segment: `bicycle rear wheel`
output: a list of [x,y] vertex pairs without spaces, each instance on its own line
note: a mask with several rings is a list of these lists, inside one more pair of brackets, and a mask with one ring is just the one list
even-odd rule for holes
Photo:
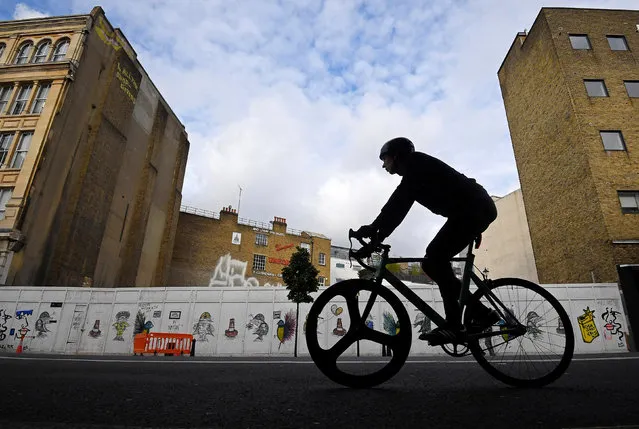
[[490,291],[503,305],[493,306],[489,299],[490,294],[481,289],[475,292],[471,298],[464,319],[466,326],[470,326],[473,305],[479,301],[490,308],[497,308],[504,317],[495,325],[483,331],[480,338],[470,335],[468,346],[478,363],[490,374],[499,380],[507,384],[520,387],[541,387],[554,381],[564,373],[570,364],[574,351],[574,332],[568,315],[557,299],[547,290],[536,284],[522,279],[512,278],[503,278],[492,281],[489,285]]
[[[411,344],[411,323],[407,312],[403,304],[391,290],[373,282],[360,279],[353,279],[340,282],[330,287],[317,298],[311,307],[307,318],[305,334],[308,349],[311,357],[317,366],[328,378],[342,385],[357,388],[371,387],[387,381],[401,369],[409,353]],[[369,317],[362,317],[365,307],[373,299],[373,304]]]

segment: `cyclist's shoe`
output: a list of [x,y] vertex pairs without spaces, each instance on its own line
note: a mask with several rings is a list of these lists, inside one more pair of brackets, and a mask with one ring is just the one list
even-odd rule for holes
[[492,326],[499,322],[501,318],[498,312],[492,309],[485,308],[485,311],[482,311],[480,315],[475,316],[468,327],[469,331],[474,332],[481,332]]
[[450,343],[461,344],[466,342],[466,332],[464,328],[456,329],[444,326],[445,327],[438,327],[427,333],[422,333],[419,337],[420,340],[428,341],[429,345],[433,346],[437,346]]

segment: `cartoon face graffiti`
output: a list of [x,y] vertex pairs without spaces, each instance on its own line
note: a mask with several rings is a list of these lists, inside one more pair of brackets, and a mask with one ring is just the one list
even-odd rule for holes
[[124,341],[123,334],[129,325],[128,320],[130,316],[130,312],[126,311],[121,311],[116,314],[116,322],[112,325],[116,331],[116,335],[113,340],[116,341]]
[[35,329],[37,337],[43,338],[47,336],[46,332],[50,332],[47,326],[50,322],[51,318],[48,312],[44,311],[40,315],[35,324]]
[[250,320],[248,324],[246,325],[247,329],[254,329],[252,333],[257,336],[256,337],[253,342],[259,341],[263,341],[263,337],[269,333],[269,327],[265,320],[263,313],[259,313],[254,316],[249,315]]
[[625,347],[624,334],[621,330],[622,326],[618,319],[618,315],[621,313],[611,308],[606,307],[606,311],[602,314],[602,318],[606,323],[604,326],[604,338],[607,340],[611,340],[615,338],[619,347]]
[[417,314],[413,323],[413,327],[419,327],[418,333],[421,334],[430,332],[432,329],[431,320],[422,313],[421,312]]
[[535,339],[543,332],[539,329],[542,319],[535,311],[530,311],[527,315],[526,323],[527,327],[527,333],[531,334]]
[[194,324],[193,329],[193,335],[197,335],[199,341],[208,341],[208,336],[214,336],[214,326],[210,312],[203,312],[200,316],[198,322]]

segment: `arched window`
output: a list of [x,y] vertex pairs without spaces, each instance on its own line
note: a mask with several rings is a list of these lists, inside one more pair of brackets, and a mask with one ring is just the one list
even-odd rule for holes
[[28,41],[21,45],[19,49],[15,60],[15,64],[24,64],[28,62],[33,46],[32,42]]
[[69,45],[70,43],[68,39],[62,39],[57,43],[53,54],[52,61],[61,61],[65,59]]
[[0,56],[1,58],[3,54],[6,47],[5,43],[0,43]]
[[49,40],[45,40],[38,45],[36,49],[35,54],[32,60],[33,63],[42,63],[47,61],[50,49],[51,42]]

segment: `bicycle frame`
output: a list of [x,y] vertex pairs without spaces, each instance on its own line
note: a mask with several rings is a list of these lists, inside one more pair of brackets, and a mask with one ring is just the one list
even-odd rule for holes
[[[446,321],[441,315],[423,300],[395,275],[385,267],[390,264],[404,262],[422,262],[424,258],[388,258],[388,248],[384,248],[379,265],[375,271],[374,283],[381,286],[383,280],[387,280],[396,290],[439,327],[444,325]],[[462,287],[460,293],[460,302],[463,310],[469,297],[470,280],[472,280],[478,288],[486,291],[486,298],[506,321],[505,315],[502,309],[508,311],[503,304],[490,290],[487,284],[490,280],[482,279],[473,272],[474,256],[472,251],[474,240],[468,246],[467,256],[451,258],[451,262],[465,262],[464,270],[462,276]],[[377,297],[377,293],[373,290],[362,314],[362,320],[366,320]],[[505,328],[499,333],[504,334],[509,333],[516,334],[520,333],[519,328]],[[471,336],[475,338],[481,338],[495,336],[495,333],[479,333]],[[366,264],[361,264],[370,269]]]

